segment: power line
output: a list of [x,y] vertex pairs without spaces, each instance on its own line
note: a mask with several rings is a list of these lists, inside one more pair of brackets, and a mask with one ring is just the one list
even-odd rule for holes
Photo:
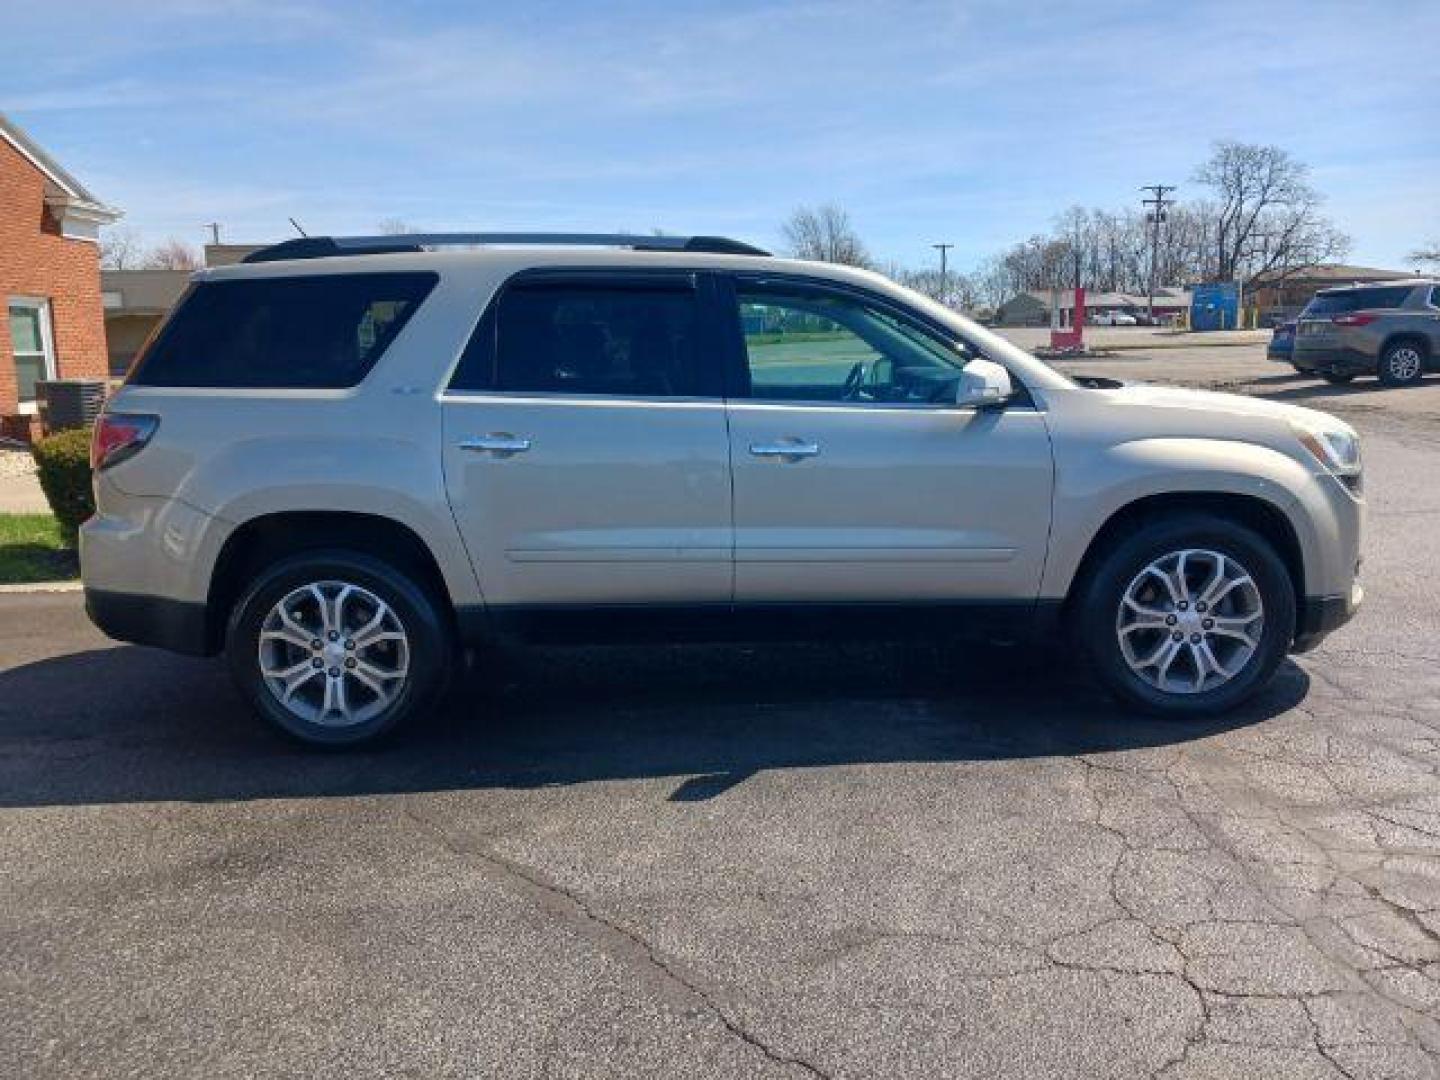
[[1148,278],[1148,290],[1147,313],[1150,323],[1154,324],[1154,302],[1160,230],[1165,218],[1165,208],[1175,202],[1167,199],[1167,194],[1178,189],[1173,185],[1155,184],[1142,186],[1139,190],[1153,193],[1153,197],[1142,200],[1142,204],[1151,209],[1146,212],[1152,226],[1151,243],[1151,255]]

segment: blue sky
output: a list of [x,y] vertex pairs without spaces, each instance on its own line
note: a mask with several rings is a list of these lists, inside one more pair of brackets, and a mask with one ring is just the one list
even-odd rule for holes
[[126,222],[148,241],[204,239],[203,223],[218,219],[228,241],[263,241],[287,236],[292,214],[311,232],[368,232],[389,217],[432,228],[651,229],[729,234],[778,247],[780,223],[797,204],[833,201],[845,206],[875,255],[916,267],[933,262],[932,241],[952,241],[961,267],[1046,227],[1064,206],[1135,204],[1140,183],[1177,182],[1180,198],[1201,194],[1189,176],[1217,137],[1280,144],[1309,164],[1334,220],[1353,237],[1352,262],[1392,267],[1423,240],[1440,236],[1440,4],[1437,0],[1023,3],[854,0],[438,3],[409,0],[54,0],[6,7],[0,106],[104,198],[126,209]]

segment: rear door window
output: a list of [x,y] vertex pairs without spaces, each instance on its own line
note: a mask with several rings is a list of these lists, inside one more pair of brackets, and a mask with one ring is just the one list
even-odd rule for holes
[[202,282],[193,288],[151,346],[140,358],[130,383],[143,386],[307,389],[337,389],[355,386],[367,375],[439,279],[434,273],[370,273],[263,278]]
[[693,277],[648,275],[624,281],[619,275],[603,280],[518,281],[506,286],[481,321],[452,380],[451,389],[635,397],[695,397],[716,395],[716,378],[705,370],[699,297]]
[[1306,308],[1305,315],[1332,315],[1364,310],[1390,309],[1402,307],[1411,290],[1408,286],[1352,289],[1327,293],[1318,293]]

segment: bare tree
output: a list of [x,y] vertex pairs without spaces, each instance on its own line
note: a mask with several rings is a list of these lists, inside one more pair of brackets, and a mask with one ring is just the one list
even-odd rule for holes
[[1308,168],[1280,147],[1224,141],[1215,144],[1211,157],[1195,171],[1195,180],[1213,190],[1217,201],[1213,240],[1215,280],[1226,281],[1263,274],[1274,277],[1308,264],[1331,260],[1348,250],[1349,240],[1320,214],[1321,195],[1308,183]]
[[192,246],[172,237],[165,243],[149,251],[145,256],[141,265],[142,269],[193,271],[203,268],[204,261],[201,255]]
[[1440,270],[1440,238],[1426,244],[1407,255],[1407,260],[1420,269],[1430,265]]
[[406,235],[422,231],[399,217],[385,218],[377,224],[377,231],[383,235]]
[[791,253],[798,258],[865,267],[871,266],[871,257],[850,222],[848,214],[836,204],[826,204],[816,208],[803,207],[797,208],[782,228]]
[[115,227],[104,230],[100,240],[100,261],[103,269],[112,270],[124,270],[135,269],[142,261],[143,249],[140,237],[134,230],[128,227]]
[[1016,290],[1012,289],[1010,279],[1001,257],[993,256],[984,260],[969,278],[974,284],[977,294],[977,306],[995,309],[1011,297]]
[[1097,255],[1096,231],[1092,214],[1081,206],[1073,205],[1056,219],[1057,228],[1064,250],[1061,254],[1062,262],[1067,264],[1061,270],[1061,276],[1070,287],[1093,285],[1097,270]]

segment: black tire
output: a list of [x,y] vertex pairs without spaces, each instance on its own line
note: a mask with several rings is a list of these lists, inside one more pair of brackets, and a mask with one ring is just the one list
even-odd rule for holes
[[1328,383],[1334,385],[1346,385],[1354,381],[1355,375],[1347,373],[1346,374],[1330,372],[1331,373],[1323,373],[1322,378]]
[[[443,692],[451,671],[454,652],[449,624],[435,598],[412,577],[376,557],[338,549],[302,553],[281,560],[257,576],[233,610],[227,629],[226,653],[233,680],[261,716],[283,733],[311,746],[350,747],[378,740],[427,710]],[[361,703],[354,723],[329,724],[297,714],[274,693],[261,670],[261,629],[279,602],[293,592],[315,582],[346,584],[359,587],[346,606],[355,609],[354,621],[365,620],[377,610],[366,606],[366,593],[387,605],[405,636],[406,659],[403,682],[381,682],[386,688],[399,684],[388,703],[343,674],[337,678],[348,687],[347,698]],[[319,689],[307,682],[296,707],[322,692],[338,666],[325,671],[322,663],[314,678],[320,679]],[[266,646],[290,652],[284,663],[305,660],[305,650],[287,641]],[[400,649],[399,644],[380,644],[375,649]],[[402,668],[391,652],[394,670]],[[334,648],[344,648],[343,636]],[[329,697],[321,703],[329,709]]]
[[[1081,584],[1070,626],[1080,652],[1102,684],[1124,703],[1156,714],[1180,718],[1210,716],[1239,705],[1268,682],[1287,653],[1294,635],[1296,600],[1290,573],[1274,548],[1265,538],[1235,521],[1207,513],[1180,513],[1151,520],[1117,542],[1099,561]],[[1263,627],[1253,652],[1228,682],[1192,693],[1169,692],[1154,685],[1131,669],[1121,648],[1118,623],[1126,591],[1147,566],[1165,555],[1191,549],[1212,551],[1239,564],[1253,581],[1263,608]]]
[[1385,347],[1378,363],[1377,373],[1382,384],[1389,387],[1403,387],[1417,385],[1423,377],[1427,357],[1425,347],[1413,339],[1403,338]]

